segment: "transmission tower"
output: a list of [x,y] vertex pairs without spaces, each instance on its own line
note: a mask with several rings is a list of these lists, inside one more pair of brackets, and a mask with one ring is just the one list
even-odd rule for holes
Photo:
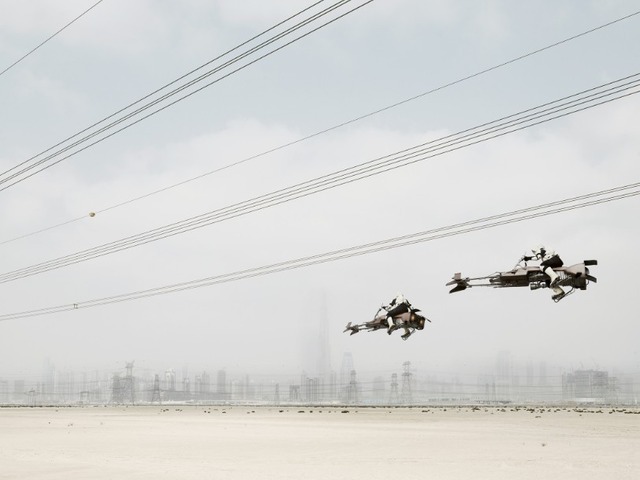
[[398,387],[397,374],[393,373],[391,377],[391,386],[389,400],[389,404],[397,404],[399,403],[398,392]]
[[121,379],[119,373],[114,373],[113,375],[111,387],[111,398],[110,403],[115,404],[120,404],[124,403],[123,389]]
[[134,362],[126,362],[126,375],[124,380],[123,389],[123,400],[129,401],[133,406],[135,403],[135,384],[134,380],[133,371]]
[[412,403],[412,390],[411,386],[412,380],[412,374],[410,370],[411,362],[407,361],[403,363],[402,385],[402,389],[401,393],[402,397],[402,404],[408,404]]
[[350,379],[348,387],[347,403],[354,404],[358,404],[358,384],[356,378],[356,371],[351,369],[350,375]]
[[35,407],[37,403],[37,394],[36,390],[32,389],[26,393],[26,394],[28,398],[28,406],[33,407]]
[[155,374],[154,381],[153,391],[151,400],[151,404],[157,401],[161,405],[160,384],[160,379],[158,374]]
[[123,379],[118,372],[113,374],[111,390],[111,399],[110,403],[117,404],[122,404],[126,403],[135,404],[133,368],[134,362],[126,362],[126,372]]

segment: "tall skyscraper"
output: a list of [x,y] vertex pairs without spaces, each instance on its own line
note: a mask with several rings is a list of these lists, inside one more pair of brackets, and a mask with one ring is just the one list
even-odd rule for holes
[[350,377],[350,373],[354,368],[354,364],[352,354],[349,352],[344,352],[343,355],[340,373],[340,387],[342,388],[349,383]]
[[320,313],[318,356],[317,373],[324,383],[327,379],[327,376],[331,370],[329,334],[329,322],[327,308],[327,302],[326,293],[322,292],[321,298]]
[[496,390],[497,400],[502,401],[507,401],[511,400],[511,383],[513,372],[513,362],[511,353],[507,351],[500,351],[496,361]]
[[226,372],[225,370],[218,370],[217,374],[216,389],[216,393],[219,399],[226,399],[227,395]]
[[340,383],[339,387],[341,400],[344,402],[348,400],[349,396],[349,389],[351,378],[351,372],[354,371],[354,364],[352,354],[349,352],[344,352],[341,366],[340,377]]

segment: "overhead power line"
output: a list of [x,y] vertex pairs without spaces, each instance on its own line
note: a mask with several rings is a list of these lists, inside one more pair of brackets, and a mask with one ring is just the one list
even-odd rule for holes
[[263,195],[193,217],[75,253],[9,272],[0,275],[0,283],[5,283],[125,250],[268,208],[377,175],[512,133],[640,92],[640,72],[633,75],[547,103],[453,134],[318,177]]
[[100,0],[94,4],[86,10],[57,31],[24,55],[0,72],[0,77],[2,75],[32,54],[37,50],[55,37],[93,9],[104,0]]
[[[135,202],[172,189],[234,167],[327,133],[405,104],[431,94],[498,69],[537,54],[613,25],[638,15],[640,10],[561,40],[466,76],[386,106],[303,137],[232,163],[217,168],[182,181],[161,188],[95,211],[95,213],[103,213]],[[39,234],[75,222],[86,219],[88,215],[83,215],[45,228],[0,242],[1,245]],[[212,62],[213,60],[161,88],[163,89]],[[151,96],[162,89],[158,89],[140,100],[126,107],[128,108]],[[267,32],[266,31],[244,43],[251,41]],[[245,45],[242,44],[233,50]],[[123,109],[115,113],[120,113]]]
[[73,310],[124,302],[198,288],[237,281],[335,261],[393,249],[496,227],[619,200],[640,195],[640,182],[534,206],[433,229],[324,253],[294,259],[262,266],[175,284],[74,303],[0,315],[0,321],[5,321],[52,314]]
[[[341,14],[336,16],[259,56],[252,59],[252,55],[339,9],[353,0],[341,0],[318,13],[314,14],[259,44],[187,82],[104,125],[40,159],[37,158],[60,146],[112,118],[114,114],[36,155],[0,173],[1,192],[87,149],[205,89],[321,29],[372,2],[374,0],[369,0]],[[247,62],[202,85],[197,85],[214,75],[232,67],[243,60]],[[179,94],[183,94],[175,99],[171,98]]]
[[[98,126],[146,100],[187,78],[191,75],[199,71],[242,47],[247,46],[253,41],[272,31],[324,1],[325,0],[321,0],[293,15],[255,36],[230,49],[205,63],[163,86],[159,88],[78,132],[68,137],[49,148],[18,164],[1,173],[0,176],[4,175],[18,168],[35,160],[35,159],[77,137],[93,128]],[[219,65],[182,85],[165,95],[170,95],[174,92],[178,92],[198,81],[203,76],[209,76],[225,66],[225,64]],[[156,98],[136,111],[126,114],[125,119],[141,110],[147,109],[149,105],[153,105],[162,99],[162,96],[160,99]],[[247,50],[225,63],[228,64],[237,60],[247,55]],[[249,52],[264,46],[273,40],[274,36],[272,38],[252,48]],[[71,145],[57,153],[63,152],[87,139],[86,137],[75,144]],[[278,36],[285,34],[298,25],[279,33]],[[95,135],[94,131],[88,138]],[[344,0],[338,3],[344,3]]]

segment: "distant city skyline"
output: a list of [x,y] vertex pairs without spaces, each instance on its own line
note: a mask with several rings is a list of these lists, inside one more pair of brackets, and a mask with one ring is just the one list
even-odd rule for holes
[[[320,375],[330,369],[339,373],[344,351],[352,353],[358,377],[397,374],[401,391],[403,362],[410,360],[418,375],[427,371],[476,375],[493,369],[499,351],[510,351],[518,361],[545,359],[551,376],[554,367],[640,372],[638,299],[632,263],[640,236],[637,195],[556,214],[260,276],[246,273],[227,283],[228,275],[402,237],[638,182],[640,178],[640,87],[637,60],[640,56],[640,13],[637,2],[498,2],[409,0],[344,2],[334,11],[256,51],[252,47],[330,5],[300,0],[257,2],[184,0],[180,2],[103,2],[0,76],[0,244],[1,251],[0,378],[40,378],[43,358],[50,358],[59,372],[118,371],[127,362],[160,375],[173,368],[180,389],[185,364],[193,392],[196,372],[224,370],[230,375]],[[599,281],[555,304],[546,290],[473,288],[451,296],[446,284],[456,272],[475,277],[510,269],[523,254],[541,242],[554,248],[567,265],[593,258],[599,262],[592,272]],[[522,129],[513,124],[509,133],[458,149],[456,144],[401,167],[386,163],[384,171],[325,185],[322,181],[422,146],[447,145],[453,136],[553,102],[628,77],[623,97]],[[0,17],[0,72],[90,6],[85,0],[58,1],[7,2]],[[404,342],[396,335],[343,333],[346,324],[364,322],[400,291],[433,322]],[[175,80],[182,86],[205,71],[211,74],[179,94],[194,93],[170,107],[165,100],[96,136],[101,137],[163,105],[169,107],[80,152],[73,135],[89,127],[92,133],[143,104],[114,113]],[[112,297],[207,278],[212,285],[112,304]],[[204,216],[214,222],[195,229],[146,242],[155,230]],[[255,199],[309,182],[316,187],[266,207]],[[24,318],[11,314],[51,308],[58,313]],[[311,33],[311,29],[357,6],[357,10]],[[35,165],[46,168],[34,176],[12,174]],[[73,308],[90,299],[108,299],[94,308]],[[224,64],[243,52],[249,53],[231,65]],[[115,242],[126,249],[106,252]],[[128,239],[145,239],[135,249]]]
[[192,370],[184,366],[180,375],[172,368],[157,372],[147,368],[136,371],[135,362],[128,362],[120,369],[113,371],[74,372],[68,369],[58,370],[51,361],[44,361],[41,377],[0,377],[0,404],[9,405],[84,404],[213,403],[231,403],[254,402],[269,404],[287,403],[384,405],[388,404],[471,403],[540,403],[545,404],[580,403],[637,405],[640,398],[640,373],[583,368],[571,369],[547,365],[546,361],[519,361],[508,351],[500,351],[496,357],[493,370],[472,374],[418,370],[407,360],[393,372],[358,372],[351,354],[345,351],[341,373],[333,370],[321,376],[304,372],[254,376],[251,372],[231,373],[222,368],[188,372]]

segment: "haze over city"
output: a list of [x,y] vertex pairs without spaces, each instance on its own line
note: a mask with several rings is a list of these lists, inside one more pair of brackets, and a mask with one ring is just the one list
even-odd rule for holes
[[0,477],[57,480],[73,478],[199,479],[458,478],[491,479],[635,480],[640,470],[640,360],[637,283],[640,177],[640,12],[637,1],[374,0],[185,0],[177,2],[145,0],[0,1]]
[[[11,272],[199,215],[476,126],[637,73],[639,37],[635,2],[546,2],[535,4],[420,1],[373,2],[223,79],[130,128],[0,192],[2,272]],[[54,364],[59,372],[122,372],[127,361],[148,372],[226,370],[231,375],[318,375],[318,357],[337,373],[346,352],[352,355],[359,375],[391,374],[409,360],[417,372],[442,376],[493,374],[500,352],[509,352],[520,365],[545,363],[559,374],[579,369],[621,372],[639,381],[640,363],[636,284],[637,197],[365,255],[164,295],[28,318],[9,318],[0,323],[0,379],[39,382],[45,364]],[[454,224],[628,184],[638,178],[638,95],[624,98],[368,178],[168,238],[2,284],[2,315],[73,304],[272,264]],[[174,3],[106,1],[0,76],[0,166],[6,171],[308,6],[305,2],[187,2]],[[597,258],[596,283],[555,305],[546,291],[477,289],[450,295],[445,284],[456,271],[473,277],[511,268],[522,255],[538,243],[550,244],[568,264]],[[92,4],[77,0],[60,4],[49,2],[7,3],[0,19],[0,58],[6,67]],[[400,291],[433,322],[406,341],[382,333],[343,334],[345,323],[366,321]],[[256,158],[252,157],[408,99],[413,100]],[[204,177],[130,203],[117,205],[210,172]],[[616,20],[620,21],[566,42],[561,42]]]

